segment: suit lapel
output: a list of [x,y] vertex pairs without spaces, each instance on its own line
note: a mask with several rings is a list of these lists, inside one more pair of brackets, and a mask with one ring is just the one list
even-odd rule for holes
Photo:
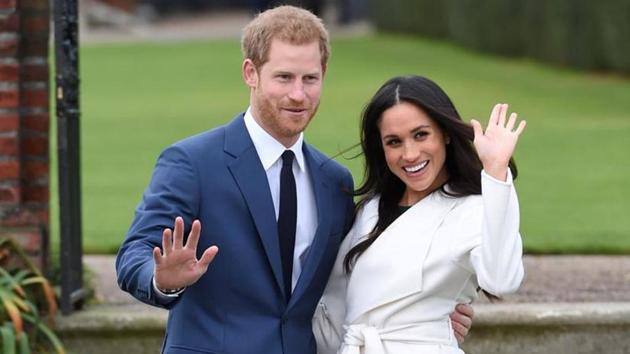
[[232,161],[228,162],[228,167],[238,186],[244,198],[252,216],[278,286],[283,289],[282,271],[275,211],[266,174],[245,126],[242,114],[226,126],[225,152],[233,157]]
[[331,210],[331,202],[330,187],[326,182],[327,178],[326,174],[322,170],[322,162],[310,150],[311,148],[305,143],[303,147],[304,155],[314,192],[318,218],[318,226],[312,243],[309,249],[308,255],[297,283],[290,300],[289,307],[296,303],[308,287],[323,256],[326,249],[329,234],[331,229],[329,212]]

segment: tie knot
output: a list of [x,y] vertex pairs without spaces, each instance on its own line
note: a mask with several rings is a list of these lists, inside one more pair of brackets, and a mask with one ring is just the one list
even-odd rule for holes
[[295,155],[294,155],[293,151],[289,150],[285,150],[282,155],[283,162],[283,166],[292,166],[293,160]]

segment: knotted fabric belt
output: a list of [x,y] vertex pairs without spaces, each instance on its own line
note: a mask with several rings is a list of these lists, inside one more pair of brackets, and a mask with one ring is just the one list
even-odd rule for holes
[[453,341],[453,334],[450,319],[438,321],[418,323],[400,326],[395,326],[383,328],[379,328],[363,324],[351,325],[346,327],[346,331],[343,343],[340,350],[340,354],[385,354],[383,342],[388,341],[402,342],[412,344],[435,344],[452,345]]

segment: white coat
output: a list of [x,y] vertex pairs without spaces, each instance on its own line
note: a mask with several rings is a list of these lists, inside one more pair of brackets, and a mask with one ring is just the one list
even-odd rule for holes
[[351,273],[346,275],[343,268],[345,254],[373,229],[378,217],[378,198],[369,201],[359,212],[352,228],[342,244],[326,289],[313,319],[313,329],[317,342],[319,354],[419,354],[462,353],[454,336],[449,317],[458,303],[471,303],[478,295],[478,286],[497,296],[515,291],[523,279],[522,243],[519,231],[519,210],[517,198],[510,173],[506,182],[499,181],[482,172],[482,195],[454,198],[437,191],[424,198],[396,219],[358,259]]

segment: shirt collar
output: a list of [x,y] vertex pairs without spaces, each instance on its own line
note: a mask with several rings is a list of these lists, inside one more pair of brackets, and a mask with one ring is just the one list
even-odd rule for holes
[[[282,154],[287,148],[279,142],[263,129],[255,120],[251,112],[251,107],[249,107],[245,113],[244,120],[246,128],[251,138],[264,169],[267,170],[280,158]],[[302,150],[303,142],[303,133],[300,133],[296,142],[288,149],[293,151],[295,155],[295,158],[301,171],[305,171],[305,166],[304,155]]]

